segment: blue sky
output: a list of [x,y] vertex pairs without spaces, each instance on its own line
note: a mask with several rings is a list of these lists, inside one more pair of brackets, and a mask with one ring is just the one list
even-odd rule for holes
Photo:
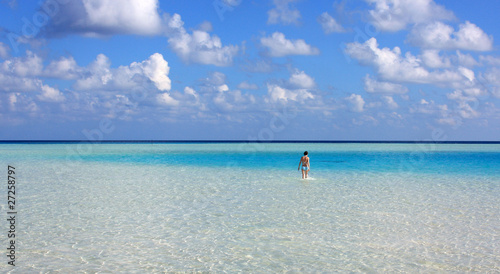
[[246,0],[184,1],[132,0],[64,0],[30,1],[2,0],[0,13],[0,139],[5,140],[70,140],[210,140],[379,140],[448,141],[457,140],[496,141],[500,139],[500,70],[498,1],[478,1],[385,0],[331,1],[283,0],[256,1]]

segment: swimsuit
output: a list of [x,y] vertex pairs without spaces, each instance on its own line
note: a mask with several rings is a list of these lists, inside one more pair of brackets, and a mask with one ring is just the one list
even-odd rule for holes
[[302,170],[306,171],[309,170],[309,167],[305,166],[302,166]]

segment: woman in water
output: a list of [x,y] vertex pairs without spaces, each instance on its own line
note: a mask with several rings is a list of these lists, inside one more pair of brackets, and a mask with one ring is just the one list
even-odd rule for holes
[[308,153],[306,150],[304,153],[304,156],[301,157],[299,164],[298,170],[300,170],[302,164],[302,179],[308,178],[308,172],[310,169],[309,157],[308,156],[307,157]]

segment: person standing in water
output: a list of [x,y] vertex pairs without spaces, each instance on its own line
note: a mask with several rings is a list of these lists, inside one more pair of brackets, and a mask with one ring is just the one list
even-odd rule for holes
[[302,165],[302,179],[304,179],[308,178],[308,172],[310,169],[310,164],[309,160],[308,153],[306,150],[304,153],[304,156],[302,156],[299,163],[298,170],[300,170]]

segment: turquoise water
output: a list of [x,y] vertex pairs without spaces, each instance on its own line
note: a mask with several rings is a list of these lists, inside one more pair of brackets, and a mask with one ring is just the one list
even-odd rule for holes
[[[292,143],[212,143],[183,144],[153,143],[73,144],[0,144],[0,162],[6,173],[7,165],[15,165],[17,180],[17,259],[15,268],[7,265],[7,257],[0,265],[0,271],[24,272],[184,272],[201,271],[224,272],[318,272],[322,271],[359,272],[500,272],[500,144],[378,144]],[[311,180],[301,180],[297,165],[304,150],[308,150],[311,161]],[[0,238],[7,249],[7,222],[3,220]],[[2,212],[7,213],[6,199],[2,204]]]

